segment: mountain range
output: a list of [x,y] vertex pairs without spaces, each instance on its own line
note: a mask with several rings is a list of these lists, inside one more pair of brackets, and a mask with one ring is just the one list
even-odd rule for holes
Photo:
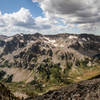
[[[19,93],[21,98],[22,96],[26,98],[30,96],[43,94],[49,91],[49,90],[53,90],[58,89],[64,86],[79,82],[85,80],[91,79],[96,76],[100,75],[100,36],[98,36],[91,34],[70,34],[66,33],[53,35],[43,35],[39,33],[31,34],[21,34],[23,33],[12,36],[5,36],[1,35],[0,38],[0,80],[13,92],[15,96],[19,96]],[[43,99],[46,100],[50,100],[48,99]],[[64,99],[59,99],[62,100]]]

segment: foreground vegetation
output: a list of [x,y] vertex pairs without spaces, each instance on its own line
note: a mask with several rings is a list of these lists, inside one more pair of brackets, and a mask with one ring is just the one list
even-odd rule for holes
[[[41,67],[45,65],[41,65],[38,70],[38,74],[37,77],[33,78],[35,79],[29,83],[24,82],[26,81],[18,82],[11,82],[10,78],[11,78],[11,77],[7,79],[6,80],[1,80],[12,92],[13,93],[19,92],[20,93],[26,94],[27,96],[40,95],[41,95],[49,91],[50,90],[58,89],[59,88],[63,87],[67,85],[71,85],[69,84],[73,83],[77,82],[76,83],[81,81],[90,79],[95,76],[100,75],[100,66],[98,65],[99,66],[94,66],[86,67],[82,65],[83,66],[77,67],[72,67],[64,70],[64,72],[62,72],[59,66],[59,65],[55,64],[57,65],[53,65],[56,67],[51,67],[48,69],[42,69],[46,67]],[[0,73],[3,75],[5,74],[2,70]],[[9,80],[10,80],[10,81],[6,81]],[[0,78],[2,79],[2,77]]]

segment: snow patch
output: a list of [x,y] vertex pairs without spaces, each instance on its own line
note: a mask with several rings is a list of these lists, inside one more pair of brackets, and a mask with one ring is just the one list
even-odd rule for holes
[[[55,46],[56,48],[58,45],[58,43],[57,45],[56,40],[50,40],[49,38],[45,37],[43,38],[45,39],[44,42],[49,43]],[[45,42],[45,40],[46,40],[46,41]]]
[[5,39],[5,43],[6,42],[13,40],[13,37],[8,37],[10,38]]
[[59,46],[57,45],[59,44],[54,44],[55,47]]
[[32,46],[32,45],[34,42],[32,39],[31,41],[27,41],[27,46]]
[[30,43],[34,43],[33,39],[32,41],[31,39]]
[[46,40],[51,43],[55,43],[57,41],[53,40],[48,39],[50,38],[45,37]]
[[90,38],[86,38],[89,40],[90,40]]
[[83,41],[88,41],[84,38],[82,38]]
[[64,45],[62,44],[59,46],[62,48],[64,48]]
[[72,36],[72,35],[67,38],[72,39],[77,39],[79,37],[75,36]]
[[20,36],[23,36],[25,34],[21,33]]
[[25,42],[23,41],[25,40],[20,40],[21,43]]

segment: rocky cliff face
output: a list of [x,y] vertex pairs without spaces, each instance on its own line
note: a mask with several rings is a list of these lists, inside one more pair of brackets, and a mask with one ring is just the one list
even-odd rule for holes
[[45,70],[45,73],[51,73],[50,70],[52,68],[55,66],[59,66],[57,67],[63,71],[61,72],[63,72],[73,67],[79,67],[80,65],[89,66],[95,66],[99,64],[100,62],[100,56],[99,58],[100,52],[100,36],[99,36],[84,34],[77,35],[73,34],[66,34],[48,35],[42,35],[38,33],[37,33],[33,35],[28,34],[26,35],[22,34],[18,34],[14,36],[6,38],[5,38],[2,40],[0,40],[0,66],[2,67],[6,67],[4,66],[10,67],[25,68],[29,70],[34,70],[37,74],[37,72],[39,73],[42,71],[40,70]]
[[100,79],[94,79],[92,80],[85,81],[75,84],[71,85],[67,87],[62,88],[58,90],[52,91],[50,91],[42,96],[31,98],[33,97],[31,97],[25,100],[100,100]]
[[[96,57],[98,56],[95,56],[100,54],[100,36],[91,35],[83,34],[79,35],[69,34],[60,34],[52,36],[53,35],[46,35],[44,36],[38,33],[37,33],[33,35],[26,35],[22,34],[20,35],[16,35],[12,37],[10,37],[1,41],[0,42],[0,61],[2,65],[4,62],[8,62],[16,66],[21,67],[26,67],[31,68],[32,65],[34,66],[34,61],[32,62],[33,64],[31,64],[31,61],[34,60],[36,60],[35,62],[38,62],[39,60],[40,64],[44,60],[48,58],[52,60],[49,61],[52,61],[54,63],[60,63],[62,67],[63,66],[66,67],[66,61],[71,60],[69,61],[73,62],[73,65],[75,65],[76,60],[84,60],[85,58],[89,59],[90,58],[92,60],[91,58]],[[64,61],[63,64],[60,62]]]

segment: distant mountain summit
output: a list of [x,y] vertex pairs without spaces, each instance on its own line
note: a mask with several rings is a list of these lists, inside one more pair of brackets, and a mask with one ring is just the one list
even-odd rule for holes
[[39,33],[35,33],[34,36],[36,37],[43,36],[43,35]]
[[8,38],[8,36],[4,35],[0,35],[0,40],[4,40]]

